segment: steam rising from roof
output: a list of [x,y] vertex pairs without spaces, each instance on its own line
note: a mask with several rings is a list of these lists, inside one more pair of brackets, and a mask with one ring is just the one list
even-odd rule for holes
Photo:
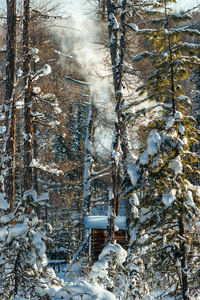
[[[90,92],[93,96],[92,98],[96,107],[98,108],[98,113],[104,123],[103,125],[99,119],[96,124],[97,128],[94,137],[98,140],[97,144],[101,144],[104,139],[103,151],[105,152],[105,148],[110,149],[110,145],[112,136],[113,104],[111,101],[111,94],[113,93],[112,76],[112,70],[110,64],[110,57],[109,48],[106,48],[104,44],[105,43],[103,33],[99,19],[96,14],[96,8],[87,1],[80,0],[78,1],[71,1],[65,6],[67,15],[71,17],[59,21],[53,30],[58,34],[62,42],[62,49],[61,62],[62,64],[66,63],[66,57],[69,58],[69,64],[72,60],[76,60],[80,66],[78,72],[84,77],[86,81],[90,83]],[[107,23],[103,25],[107,27]],[[108,128],[104,129],[106,125]],[[65,62],[62,58],[65,58]]]

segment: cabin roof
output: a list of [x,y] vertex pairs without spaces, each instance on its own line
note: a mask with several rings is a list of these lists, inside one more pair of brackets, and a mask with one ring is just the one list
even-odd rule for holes
[[[106,216],[87,216],[84,220],[84,226],[89,229],[107,229],[108,223],[108,217]],[[115,219],[115,225],[121,230],[126,230],[126,217],[122,216],[116,216]]]

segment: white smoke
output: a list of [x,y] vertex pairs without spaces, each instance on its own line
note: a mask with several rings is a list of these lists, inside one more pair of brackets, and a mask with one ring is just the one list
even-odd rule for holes
[[[106,61],[109,54],[105,47],[102,43],[102,30],[99,21],[95,15],[95,6],[92,6],[89,2],[82,0],[74,0],[73,2],[69,2],[65,7],[68,16],[70,16],[69,19],[61,21],[61,25],[66,28],[62,32],[62,49],[64,53],[70,55],[74,56],[81,65],[82,69],[80,70],[91,84],[91,92],[102,93],[108,94],[112,86],[109,82],[109,77],[112,77],[111,70]],[[108,98],[104,94],[103,99]]]
[[111,130],[106,129],[101,126],[95,131],[95,137],[99,144],[103,140],[106,142],[102,145],[104,153],[105,151],[104,146],[109,150],[112,137],[112,124],[108,125],[113,118],[113,105],[111,102],[111,95],[113,92],[113,85],[111,84],[112,78],[112,72],[110,64],[109,49],[104,46],[103,41],[103,34],[100,22],[96,13],[95,1],[93,6],[90,2],[82,0],[75,0],[70,2],[65,5],[66,15],[70,17],[60,21],[57,28],[54,28],[55,32],[58,34],[62,41],[62,53],[76,59],[81,67],[79,71],[90,85],[90,93],[93,94],[94,103],[98,109],[101,115],[101,118],[106,119],[103,126],[109,125]]

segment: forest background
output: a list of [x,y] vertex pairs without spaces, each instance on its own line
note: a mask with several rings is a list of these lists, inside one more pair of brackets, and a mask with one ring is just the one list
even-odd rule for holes
[[[2,211],[1,224],[1,281],[3,297],[30,297],[34,299],[67,298],[72,297],[65,282],[58,280],[53,272],[46,270],[45,251],[49,260],[63,259],[68,263],[78,258],[88,277],[91,266],[88,254],[90,243],[88,231],[84,226],[84,218],[89,215],[107,216],[109,244],[92,270],[89,281],[95,282],[98,294],[96,299],[121,299],[144,298],[156,290],[158,297],[173,296],[177,299],[189,299],[199,295],[198,214],[199,205],[198,168],[198,150],[198,139],[199,61],[198,54],[199,48],[198,11],[192,11],[193,19],[186,13],[174,13],[167,9],[168,1],[153,2],[150,11],[138,2],[133,8],[131,1],[116,1],[115,5],[109,1],[95,1],[93,6],[84,7],[85,11],[80,11],[80,2],[60,16],[59,4],[33,3],[26,1],[18,3],[16,16],[12,7],[13,1],[8,1],[7,17],[1,16],[1,127],[1,192],[0,203]],[[126,216],[129,227],[129,255],[124,266],[126,255],[122,247],[115,243],[115,216]],[[73,299],[91,299],[95,287],[84,282],[84,287]],[[142,14],[146,11],[155,16],[144,20]],[[164,267],[160,273],[157,261]],[[121,283],[125,288],[121,294],[120,288]],[[191,109],[190,96],[194,105]],[[29,285],[34,279],[34,287]]]

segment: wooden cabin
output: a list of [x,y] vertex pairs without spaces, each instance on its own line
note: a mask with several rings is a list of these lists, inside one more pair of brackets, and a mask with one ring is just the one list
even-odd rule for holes
[[[98,255],[102,252],[103,248],[107,245],[108,241],[108,232],[107,228],[108,224],[108,217],[106,216],[87,216],[84,221],[84,225],[86,228],[91,230],[90,253],[90,259],[91,263],[93,263],[98,260]],[[122,246],[123,248],[127,250],[126,228],[126,217],[122,216],[119,216],[115,217],[115,225],[118,229],[115,233],[116,242]]]

